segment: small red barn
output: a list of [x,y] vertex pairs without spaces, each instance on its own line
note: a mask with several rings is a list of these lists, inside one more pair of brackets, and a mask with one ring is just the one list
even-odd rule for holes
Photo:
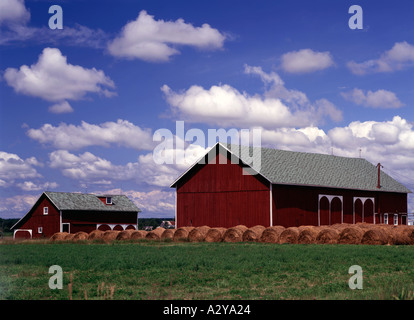
[[113,230],[137,229],[137,224],[138,214],[141,210],[125,195],[100,195],[76,193],[54,192],[44,192],[25,216],[20,219],[12,228],[14,231],[14,238],[37,238],[50,237],[57,232],[62,232],[75,233],[81,231],[88,233],[96,229],[105,230]]
[[[177,228],[184,226],[194,226],[229,227],[241,224],[248,226],[261,225],[266,226],[281,225],[286,227],[305,225],[331,225],[337,223],[350,223],[365,222],[370,223],[407,224],[407,194],[412,192],[365,159],[311,153],[287,151],[264,148],[243,147],[218,143],[203,157],[178,178],[170,187],[176,188],[176,215],[175,219]],[[259,169],[254,171],[250,164],[254,162],[259,162]]]

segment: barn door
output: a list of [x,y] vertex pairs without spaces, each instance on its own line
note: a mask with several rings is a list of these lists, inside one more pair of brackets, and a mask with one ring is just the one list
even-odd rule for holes
[[323,197],[320,199],[319,210],[319,224],[322,225],[329,225],[329,208],[330,206],[329,201],[327,197]]
[[331,206],[331,225],[335,224],[339,224],[342,223],[342,203],[340,198],[336,197],[332,199]]
[[354,204],[354,205],[355,223],[362,222],[362,218],[363,206],[362,201],[359,199],[357,199]]
[[367,199],[364,204],[364,208],[363,213],[364,217],[363,219],[365,223],[374,223],[374,208],[373,203],[371,199]]

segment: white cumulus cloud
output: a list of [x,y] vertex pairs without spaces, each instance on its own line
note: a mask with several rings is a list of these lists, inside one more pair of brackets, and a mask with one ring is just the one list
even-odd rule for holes
[[[111,90],[115,88],[114,82],[101,70],[83,68],[82,66],[69,64],[66,57],[62,55],[61,50],[54,48],[45,48],[40,55],[38,61],[31,66],[23,65],[18,69],[12,68],[5,69],[4,77],[8,85],[14,88],[17,93],[41,98],[47,101],[62,103],[66,100],[78,100],[83,98],[86,94],[91,93],[100,94],[109,97],[116,93]],[[57,109],[62,110],[62,105],[59,107],[51,107],[52,111]]]
[[143,129],[126,120],[119,119],[115,122],[106,122],[98,125],[88,123],[84,121],[79,125],[62,123],[57,126],[49,124],[45,124],[38,129],[28,129],[27,134],[30,138],[35,140],[42,144],[51,145],[56,148],[71,150],[92,146],[99,146],[108,147],[112,145],[127,147],[139,150],[151,150],[153,147],[152,135],[150,129]]
[[342,92],[341,94],[345,99],[353,102],[358,105],[361,105],[366,107],[379,108],[398,108],[404,105],[393,92],[386,90],[382,89],[375,91],[368,90],[366,92],[360,89],[354,88],[353,90],[346,92]]
[[414,46],[405,41],[395,43],[393,47],[389,50],[381,54],[378,59],[372,59],[358,63],[359,62],[352,61],[348,62],[347,65],[349,69],[353,74],[360,75],[364,75],[369,73],[390,72],[401,70],[414,65]]
[[130,59],[141,59],[146,61],[159,62],[168,61],[171,56],[180,53],[176,47],[182,45],[191,46],[206,50],[213,50],[222,48],[225,38],[225,36],[216,29],[205,23],[200,27],[195,27],[181,19],[173,21],[156,20],[144,10],[142,10],[136,20],[127,23],[123,28],[119,36],[108,44],[108,50],[113,56]]
[[329,52],[320,52],[314,51],[310,49],[301,49],[303,50],[289,52],[282,55],[281,60],[281,66],[284,71],[290,73],[308,73],[317,71],[325,69],[330,67],[334,65],[333,58]]

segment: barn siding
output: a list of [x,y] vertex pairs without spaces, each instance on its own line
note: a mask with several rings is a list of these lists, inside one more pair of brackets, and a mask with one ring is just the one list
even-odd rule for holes
[[270,200],[269,183],[260,176],[243,175],[243,168],[241,164],[234,164],[230,161],[229,154],[225,155],[219,153],[208,164],[202,165],[197,165],[190,170],[177,184],[177,227],[188,226],[198,226],[207,225],[211,227],[231,227],[239,224],[243,224],[249,227],[260,224],[266,226],[270,226]]
[[[318,225],[318,200],[320,194],[343,196],[343,223],[353,223],[354,201],[354,197],[371,198],[375,198],[375,206],[368,200],[363,204],[359,199],[355,203],[355,222],[362,222],[362,211],[364,207],[364,213],[371,212],[383,214],[385,212],[392,212],[407,213],[407,194],[383,192],[352,190],[316,187],[300,186],[278,185],[273,185],[273,191],[272,195],[273,201],[273,225],[281,225],[287,227],[305,225]],[[337,213],[340,209],[340,204],[334,199],[331,204],[331,224],[339,223]],[[329,218],[327,216],[329,209],[323,200],[320,207],[321,215],[321,225],[326,224]],[[374,219],[373,215],[364,214],[364,222],[373,223]]]
[[[60,231],[60,213],[50,201],[47,197],[43,197],[40,201],[31,211],[23,223],[19,227],[18,229],[32,229],[32,238],[38,238],[51,237],[55,233]],[[43,214],[43,208],[48,206],[48,214],[46,215]],[[38,233],[38,227],[42,227],[43,231],[42,233]]]

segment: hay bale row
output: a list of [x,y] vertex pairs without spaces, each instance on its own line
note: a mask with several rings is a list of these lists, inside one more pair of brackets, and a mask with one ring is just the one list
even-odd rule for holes
[[337,224],[330,226],[311,226],[289,227],[278,226],[266,227],[259,225],[249,228],[244,225],[239,225],[229,228],[212,227],[207,226],[195,227],[182,227],[178,229],[166,229],[159,227],[154,230],[149,232],[141,230],[129,230],[119,231],[111,230],[105,231],[95,230],[88,234],[85,232],[78,232],[74,234],[70,234],[66,232],[59,232],[54,234],[50,239],[52,241],[76,241],[100,239],[105,242],[140,239],[203,242],[254,242],[288,244],[342,244],[393,245],[414,245],[414,226],[406,226],[376,225],[364,223],[358,223],[356,224]]

